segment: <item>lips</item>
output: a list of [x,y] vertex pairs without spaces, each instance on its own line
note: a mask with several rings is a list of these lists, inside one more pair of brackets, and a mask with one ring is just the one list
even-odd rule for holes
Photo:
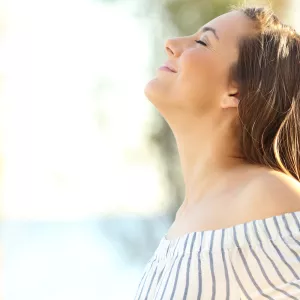
[[173,67],[168,61],[167,64],[166,62],[164,66],[171,70],[172,72],[177,73],[177,69],[176,71],[175,67]]

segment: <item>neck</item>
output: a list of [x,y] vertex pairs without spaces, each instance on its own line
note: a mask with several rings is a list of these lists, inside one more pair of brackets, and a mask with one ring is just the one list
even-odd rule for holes
[[211,189],[215,189],[219,185],[223,184],[229,179],[228,175],[246,164],[238,150],[238,139],[237,134],[230,123],[218,124],[217,127],[215,122],[211,121],[213,118],[204,118],[193,122],[188,126],[173,131],[177,144],[184,181],[185,187],[185,194],[184,205],[194,204],[200,201],[201,197],[207,194]]

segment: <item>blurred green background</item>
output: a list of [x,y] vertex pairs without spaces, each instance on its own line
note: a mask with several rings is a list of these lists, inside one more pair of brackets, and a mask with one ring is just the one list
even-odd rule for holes
[[[229,5],[242,2],[217,0],[99,0],[1,0],[0,5],[0,138],[1,142],[0,155],[1,166],[0,183],[1,191],[0,206],[1,220],[0,243],[0,299],[8,300],[133,299],[143,268],[172,222],[183,197],[182,177],[174,138],[167,124],[144,95],[144,85],[155,76],[156,69],[167,59],[163,44],[168,37],[192,34],[208,21],[229,10]],[[271,4],[275,12],[285,22],[300,30],[300,2],[296,0],[282,1],[246,1],[250,4]]]

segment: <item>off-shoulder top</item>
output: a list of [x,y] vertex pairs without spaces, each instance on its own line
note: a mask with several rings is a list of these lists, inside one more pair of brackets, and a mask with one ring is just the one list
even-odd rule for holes
[[300,299],[300,211],[296,211],[258,220],[252,221],[226,228],[188,233],[172,240],[168,240],[165,234],[160,241],[158,246],[142,272],[140,281],[135,294],[135,300],[201,300],[228,300],[251,299]]

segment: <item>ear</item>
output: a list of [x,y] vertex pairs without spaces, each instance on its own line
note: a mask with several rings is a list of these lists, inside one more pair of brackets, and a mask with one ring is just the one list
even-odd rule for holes
[[223,108],[238,107],[239,101],[239,91],[236,89],[232,89],[228,94],[224,95],[224,97],[221,102],[221,107]]

